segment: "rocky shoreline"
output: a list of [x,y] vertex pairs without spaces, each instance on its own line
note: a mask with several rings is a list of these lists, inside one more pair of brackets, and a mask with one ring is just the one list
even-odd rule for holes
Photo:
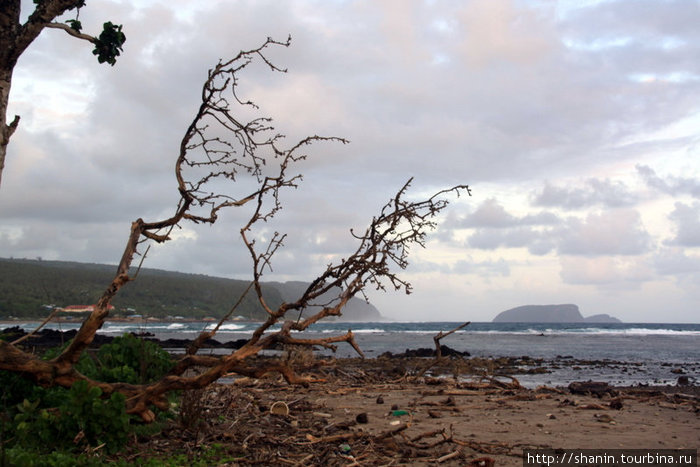
[[[623,375],[643,371],[644,364],[640,362],[627,362],[612,360],[592,360],[580,359],[565,355],[559,355],[552,359],[535,358],[525,355],[517,357],[471,357],[469,352],[462,352],[441,344],[442,359],[435,359],[435,348],[406,349],[400,352],[386,352],[369,360],[377,368],[392,377],[421,374],[428,378],[440,378],[451,375],[487,374],[499,378],[526,378],[536,375],[546,375],[565,370],[575,373],[583,368],[593,368]],[[700,395],[700,382],[697,375],[700,370],[700,363],[690,368],[677,367],[669,363],[662,363],[675,378],[675,384],[646,384],[622,385],[622,387],[670,393],[678,392]],[[76,335],[76,330],[61,331],[48,329],[42,329],[25,340],[22,346],[39,350],[62,345]],[[192,340],[172,338],[160,340],[150,333],[133,334],[156,343],[165,349],[177,352],[188,347]],[[223,342],[215,339],[207,339],[203,345],[202,349],[228,351],[240,348],[246,343],[248,339],[240,339]],[[18,326],[13,326],[0,331],[0,335],[4,340],[12,341],[23,337],[28,333]],[[93,349],[113,341],[113,336],[97,334],[92,344]],[[357,363],[362,366],[362,360],[354,358],[343,358],[344,365]]]
[[[700,385],[679,385],[615,387],[604,382],[582,381],[563,387],[540,386],[532,390],[522,386],[517,378],[553,370],[552,366],[589,364],[622,368],[633,368],[635,363],[580,360],[566,355],[550,361],[526,356],[493,358],[472,357],[459,352],[452,354],[446,348],[442,358],[435,358],[433,349],[419,349],[396,353],[386,352],[375,358],[322,358],[308,353],[298,356],[298,372],[316,381],[306,387],[289,385],[274,372],[259,379],[236,377],[187,394],[188,403],[157,435],[137,438],[119,458],[151,458],[155,461],[169,459],[175,453],[187,452],[193,459],[204,457],[212,445],[222,446],[221,456],[236,459],[236,465],[428,465],[522,466],[524,449],[554,449],[573,446],[579,449],[610,448],[681,449],[696,448],[700,433]],[[25,340],[24,345],[38,349],[67,342],[72,332],[45,331]],[[185,347],[189,340],[160,340],[145,336],[166,346]],[[13,340],[25,333],[11,327],[2,332],[4,339]],[[208,342],[209,348],[235,348],[239,341],[223,342]],[[278,358],[259,354],[248,362],[254,366],[257,359]],[[112,339],[98,334],[97,346]]]

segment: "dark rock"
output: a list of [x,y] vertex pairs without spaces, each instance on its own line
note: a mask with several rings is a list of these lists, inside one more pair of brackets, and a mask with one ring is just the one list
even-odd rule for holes
[[[407,349],[402,353],[394,354],[390,352],[385,352],[379,356],[385,358],[428,358],[435,357],[436,353],[434,348],[420,348],[416,349]],[[440,348],[442,356],[451,357],[471,356],[468,351],[461,352],[445,345],[441,345]]]
[[617,392],[605,382],[585,381],[587,382],[573,382],[569,384],[568,389],[572,394],[585,395],[592,395],[600,398],[605,394],[612,396],[616,396]]
[[367,413],[364,412],[357,415],[356,418],[357,423],[364,424],[368,423],[368,417]]
[[[42,329],[21,344],[26,346],[46,348],[56,347],[64,344],[75,337],[77,330],[62,331],[49,329]],[[193,340],[190,339],[179,339],[171,338],[162,341],[153,337],[152,333],[131,333],[136,336],[158,344],[164,348],[187,348]],[[237,349],[242,347],[247,341],[247,339],[240,339],[222,343],[213,339],[207,339],[202,346],[205,348],[220,348]],[[17,326],[4,329],[0,334],[5,337],[5,340],[10,341],[20,338],[28,333]],[[105,344],[111,343],[115,337],[101,334],[96,334],[91,344],[90,348],[97,348]]]

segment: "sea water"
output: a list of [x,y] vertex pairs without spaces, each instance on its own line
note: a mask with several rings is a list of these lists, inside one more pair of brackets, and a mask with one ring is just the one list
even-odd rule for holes
[[[527,357],[549,360],[550,373],[518,376],[519,380],[528,387],[541,384],[564,385],[576,380],[601,380],[620,385],[643,384],[676,384],[679,373],[688,376],[691,383],[700,384],[700,324],[628,323],[473,323],[444,338],[441,343],[459,351],[482,357]],[[327,337],[353,331],[356,341],[367,357],[376,357],[386,352],[401,353],[408,349],[434,348],[433,337],[440,332],[446,332],[462,324],[455,322],[320,322],[302,334],[304,338]],[[213,328],[214,322],[167,322],[141,321],[137,322],[107,322],[99,332],[108,335],[120,335],[126,332],[149,333],[160,339],[177,338],[191,339],[203,330]],[[221,327],[215,338],[221,342],[249,337],[259,324],[252,322],[228,322]],[[339,343],[336,357],[350,357],[358,355],[348,344]],[[78,329],[79,323],[50,323],[49,328],[63,330]],[[35,323],[17,323],[26,329],[32,329]],[[280,330],[278,325],[270,331]]]

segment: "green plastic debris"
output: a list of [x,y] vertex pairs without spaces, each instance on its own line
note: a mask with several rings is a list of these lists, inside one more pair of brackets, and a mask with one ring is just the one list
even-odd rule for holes
[[404,410],[395,410],[390,414],[393,416],[397,416],[408,415],[409,413],[408,411]]
[[339,447],[340,451],[344,454],[348,454],[352,449],[350,445],[346,443],[339,445]]

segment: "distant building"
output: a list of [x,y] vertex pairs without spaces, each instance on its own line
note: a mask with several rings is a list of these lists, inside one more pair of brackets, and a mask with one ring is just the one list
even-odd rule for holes
[[[71,305],[61,308],[60,307],[60,311],[70,313],[76,313],[93,312],[96,305]],[[115,306],[109,305],[107,310],[113,310]]]

